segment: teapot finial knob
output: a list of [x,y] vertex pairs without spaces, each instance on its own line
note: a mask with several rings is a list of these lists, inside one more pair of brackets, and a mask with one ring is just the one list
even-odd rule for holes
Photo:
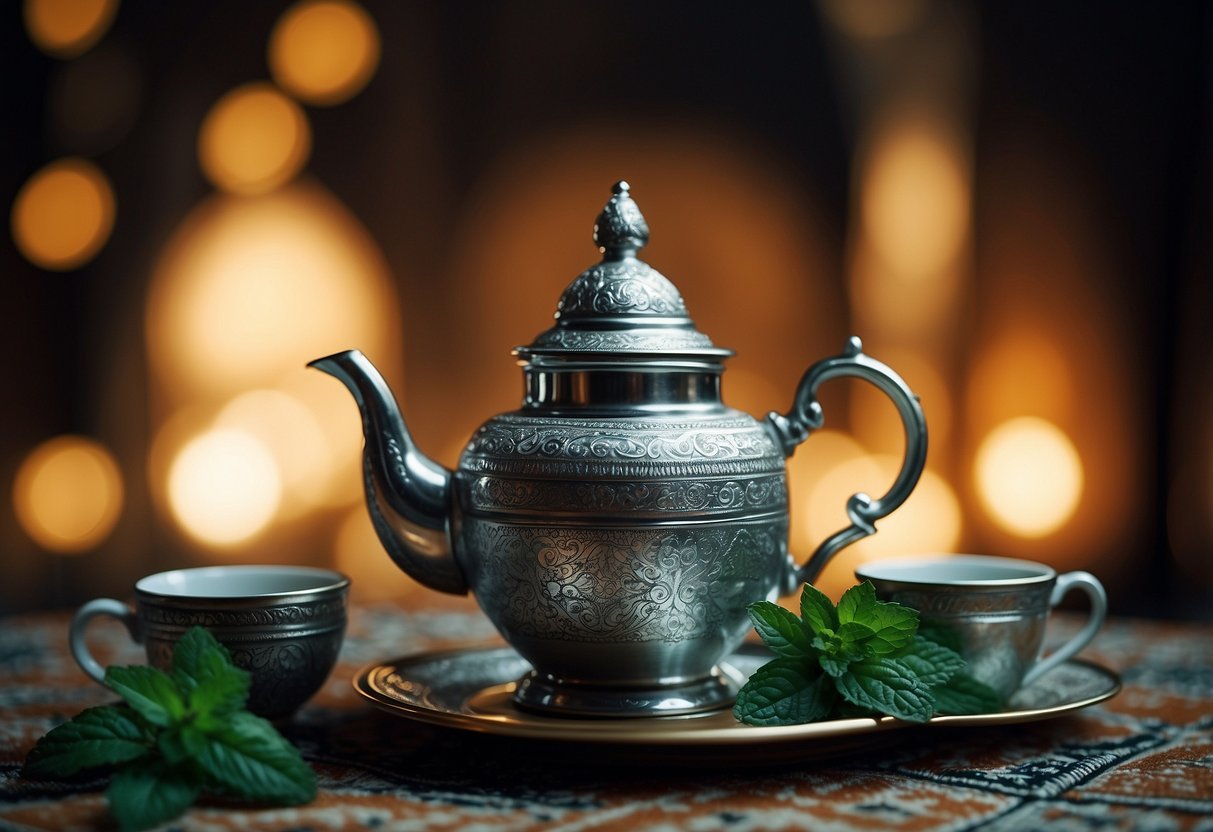
[[618,260],[634,256],[638,250],[647,244],[649,237],[649,229],[643,216],[630,194],[630,187],[627,181],[621,179],[611,187],[613,194],[598,217],[594,229],[594,240],[604,255],[604,260]]

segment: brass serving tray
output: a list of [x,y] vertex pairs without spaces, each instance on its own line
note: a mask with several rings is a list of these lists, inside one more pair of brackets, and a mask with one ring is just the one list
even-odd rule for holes
[[[877,734],[913,727],[984,726],[1030,722],[1061,716],[1115,697],[1122,684],[1116,673],[1083,659],[1067,661],[1017,693],[1005,711],[961,716],[938,716],[921,726],[890,717],[844,719],[789,726],[754,727],[738,723],[728,710],[693,715],[611,719],[549,716],[518,709],[511,699],[516,680],[530,670],[530,665],[510,647],[488,647],[426,652],[364,667],[353,679],[354,689],[379,709],[412,720],[448,728],[512,738],[595,745],[617,749],[648,747],[680,750],[751,749],[783,756],[835,755],[871,743]],[[771,657],[760,648],[747,645],[729,657],[727,663],[746,677]]]

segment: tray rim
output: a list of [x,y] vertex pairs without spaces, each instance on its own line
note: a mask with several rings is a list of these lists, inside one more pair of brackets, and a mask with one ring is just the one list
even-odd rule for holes
[[[1079,665],[1106,678],[1109,687],[1095,695],[1054,706],[993,713],[937,716],[922,724],[887,716],[854,718],[781,726],[746,726],[736,722],[693,730],[696,722],[721,720],[721,712],[676,716],[608,718],[544,716],[519,710],[517,720],[489,713],[478,714],[426,707],[396,699],[377,691],[371,682],[376,673],[395,672],[405,664],[479,653],[514,652],[508,645],[478,645],[417,652],[362,666],[350,682],[355,691],[376,708],[393,715],[436,726],[512,738],[564,742],[586,742],[612,746],[672,746],[676,747],[769,745],[851,737],[909,728],[960,727],[1013,724],[1040,721],[1072,713],[1111,699],[1121,692],[1124,683],[1118,673],[1096,662],[1082,658],[1071,658],[1060,666]],[[484,687],[480,692],[513,690],[514,680]]]

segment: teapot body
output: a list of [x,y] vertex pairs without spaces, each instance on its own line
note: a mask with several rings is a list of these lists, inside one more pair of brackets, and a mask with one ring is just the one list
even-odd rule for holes
[[787,491],[784,456],[766,427],[750,416],[717,404],[690,412],[572,417],[520,411],[495,417],[479,429],[465,449],[453,481],[456,501],[455,552],[481,607],[506,639],[536,668],[530,687],[559,683],[567,699],[569,689],[621,686],[637,690],[708,680],[717,662],[739,645],[750,627],[745,608],[754,601],[775,596],[787,567]]

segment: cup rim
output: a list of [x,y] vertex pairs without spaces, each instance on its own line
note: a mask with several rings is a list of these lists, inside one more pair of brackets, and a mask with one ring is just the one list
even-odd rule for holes
[[[312,566],[283,564],[224,564],[198,567],[188,567],[164,571],[144,576],[135,582],[135,591],[140,597],[167,599],[177,601],[200,601],[264,600],[297,598],[341,591],[349,586],[351,580],[340,571]],[[173,591],[171,586],[174,581],[183,581],[185,575],[204,577],[232,572],[247,575],[257,574],[316,578],[315,584],[296,589],[261,593],[202,594],[185,591],[184,587],[179,591]]]
[[[1050,583],[1056,580],[1058,573],[1052,566],[1041,562],[1000,556],[965,554],[935,554],[896,558],[885,558],[861,564],[855,568],[854,573],[860,580],[869,580],[925,587],[932,586],[976,587],[1017,587]],[[913,570],[935,565],[946,564],[975,567],[987,567],[996,566],[1009,569],[1018,569],[1033,573],[1016,577],[1002,578],[941,579],[914,576]]]

